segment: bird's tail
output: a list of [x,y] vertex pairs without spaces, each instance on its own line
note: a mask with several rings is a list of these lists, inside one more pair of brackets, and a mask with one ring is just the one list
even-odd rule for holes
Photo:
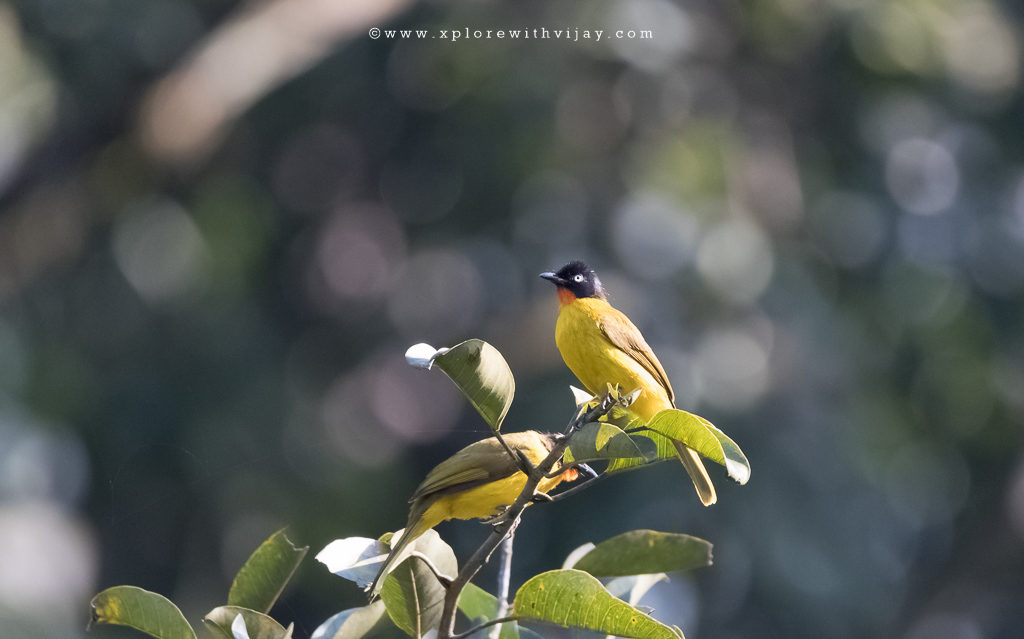
[[709,475],[698,453],[681,442],[672,440],[677,452],[677,456],[692,480],[699,497],[704,506],[710,506],[717,501],[716,491]]
[[376,599],[385,577],[394,565],[402,557],[402,552],[407,546],[418,538],[430,528],[423,519],[424,509],[421,504],[414,504],[406,528],[395,533],[399,537],[392,536],[391,543],[391,549],[385,561],[368,590],[371,602]]

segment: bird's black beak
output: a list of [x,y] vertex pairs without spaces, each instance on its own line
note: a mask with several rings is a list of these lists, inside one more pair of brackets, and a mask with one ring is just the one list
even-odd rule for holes
[[538,276],[553,283],[557,286],[564,286],[567,284],[566,280],[562,279],[553,272],[544,272]]

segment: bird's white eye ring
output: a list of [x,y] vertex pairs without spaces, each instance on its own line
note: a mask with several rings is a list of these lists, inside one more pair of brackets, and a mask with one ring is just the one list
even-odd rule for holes
[[578,274],[573,277],[573,281],[577,282],[578,283],[582,283],[585,279],[583,275],[582,274]]

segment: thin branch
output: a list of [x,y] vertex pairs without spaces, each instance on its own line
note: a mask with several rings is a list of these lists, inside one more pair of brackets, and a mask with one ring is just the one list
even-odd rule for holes
[[[591,468],[587,463],[573,462],[570,464],[566,464],[563,466],[570,466],[576,468],[579,472],[581,474],[585,475],[590,478],[594,478],[598,476],[598,473]],[[560,467],[550,472],[544,477],[548,479],[556,477],[565,472],[565,467]]]
[[[497,580],[497,604],[496,617],[503,617],[507,614],[509,606],[508,598],[510,589],[511,565],[513,554],[514,528],[505,538],[500,546],[500,557]],[[499,639],[500,633],[500,626],[496,624],[489,635],[489,639]]]
[[549,502],[557,502],[576,494],[589,487],[600,480],[607,478],[609,475],[606,473],[602,473],[594,477],[586,480],[570,488],[550,496]]
[[519,459],[511,448],[507,443],[500,431],[496,428],[492,428],[492,431],[495,437],[509,456],[513,458],[519,464]]
[[[505,536],[499,545],[491,549],[490,553],[488,553],[484,560],[485,565],[490,562],[492,556],[496,549],[502,547],[509,538],[513,537],[517,528],[522,519],[518,518],[513,521],[511,521]],[[502,522],[503,524],[507,522]]]
[[510,622],[517,622],[519,617],[512,615],[491,620],[484,622],[465,631],[451,636],[451,639],[463,639],[485,628],[492,626]]
[[544,475],[544,479],[550,479],[559,476],[566,471],[562,468],[557,468]]
[[495,437],[499,442],[506,452],[515,462],[520,468],[525,475],[530,476],[534,469],[534,467],[521,451],[515,451],[509,446],[499,430],[492,429]]

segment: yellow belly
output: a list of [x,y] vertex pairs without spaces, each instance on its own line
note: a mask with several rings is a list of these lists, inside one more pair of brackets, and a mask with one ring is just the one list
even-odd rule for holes
[[[519,496],[526,484],[526,475],[517,471],[514,475],[467,490],[440,497],[426,510],[417,528],[420,533],[450,519],[465,519],[488,518],[499,514],[503,508],[513,503]],[[538,486],[538,491],[546,493],[562,481],[562,475],[552,478],[542,479]]]
[[566,364],[590,393],[599,396],[605,392],[607,384],[618,385],[627,392],[640,388],[644,389],[631,408],[642,418],[648,420],[659,411],[673,407],[666,391],[659,381],[633,358],[610,342],[601,330],[599,324],[599,314],[609,308],[606,302],[591,298],[583,298],[561,308],[556,324],[556,344]]

